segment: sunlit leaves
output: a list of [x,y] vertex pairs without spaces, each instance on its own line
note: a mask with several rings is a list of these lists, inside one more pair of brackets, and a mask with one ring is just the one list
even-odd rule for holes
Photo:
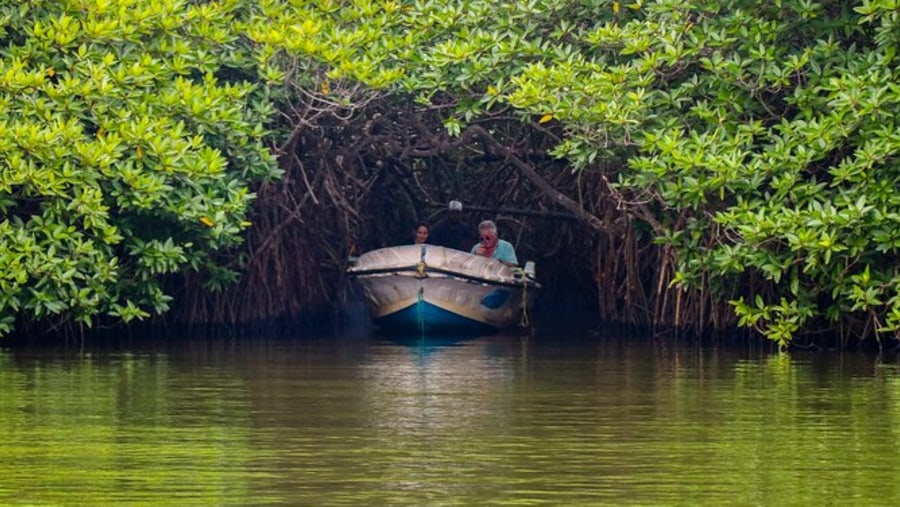
[[[0,207],[9,214],[8,267],[0,315],[55,292],[45,288],[32,294],[22,291],[23,261],[50,247],[35,232],[58,221],[78,234],[56,246],[56,252],[93,245],[95,266],[119,258],[111,253],[125,243],[130,253],[110,269],[148,277],[206,263],[202,253],[237,243],[251,196],[241,182],[275,174],[273,162],[261,143],[273,96],[288,110],[296,97],[314,97],[322,107],[351,108],[374,93],[395,93],[443,112],[445,133],[458,137],[468,125],[502,114],[560,137],[552,154],[568,162],[571,170],[604,171],[619,199],[621,213],[654,214],[659,243],[670,246],[680,265],[671,286],[696,288],[733,304],[740,320],[783,344],[813,321],[862,315],[886,329],[900,329],[897,258],[900,252],[898,181],[900,90],[896,60],[899,26],[894,3],[866,0],[853,7],[834,1],[727,2],[639,1],[562,2],[547,0],[509,2],[430,0],[408,3],[381,0],[289,2],[278,0],[223,0],[219,2],[82,0],[78,2],[38,2],[3,8],[4,31],[16,34],[0,60]],[[134,308],[161,308],[159,297],[147,292],[98,296],[98,306],[123,316],[141,316]],[[43,314],[66,311],[50,299],[33,308]],[[750,286],[761,296],[738,300],[733,291]],[[233,277],[222,271],[210,285],[218,286]]]
[[[274,161],[262,141],[267,133],[262,127],[273,110],[258,96],[260,89],[245,79],[254,74],[250,48],[238,30],[256,2],[225,0],[213,4],[171,0],[84,0],[25,4],[2,8],[5,33],[13,33],[0,50],[0,201],[5,219],[0,224],[0,334],[8,332],[16,315],[31,319],[75,320],[89,325],[105,315],[127,320],[165,311],[171,298],[160,290],[161,275],[212,265],[213,255],[240,243],[252,195],[246,188],[250,181],[276,175]],[[214,227],[202,226],[201,217],[215,217]]]
[[[897,235],[891,231],[898,213],[896,161],[900,144],[895,118],[900,102],[896,84],[895,45],[882,29],[874,41],[861,36],[859,22],[894,26],[887,6],[869,1],[857,10],[868,18],[851,16],[851,10],[812,2],[784,2],[778,6],[654,2],[639,9],[644,14],[627,22],[600,24],[582,36],[596,48],[594,54],[582,49],[582,59],[546,57],[510,79],[517,87],[507,95],[511,104],[539,115],[551,110],[569,134],[556,151],[578,167],[589,167],[599,157],[618,151],[628,156],[626,170],[617,175],[617,188],[626,195],[652,196],[661,223],[681,224],[665,242],[676,247],[681,267],[673,285],[717,290],[710,280],[726,275],[734,283],[718,285],[733,291],[738,280],[763,279],[778,297],[734,304],[741,322],[784,344],[816,319],[859,312],[882,323],[898,298],[885,297],[888,281],[896,278]],[[864,288],[855,277],[864,265],[880,282]],[[637,145],[636,156],[622,149]]]

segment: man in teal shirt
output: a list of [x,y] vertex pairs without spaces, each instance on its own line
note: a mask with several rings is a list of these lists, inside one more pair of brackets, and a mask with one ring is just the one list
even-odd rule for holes
[[483,220],[478,227],[480,242],[471,249],[471,253],[493,258],[510,265],[516,266],[518,263],[515,250],[512,244],[507,241],[498,238],[497,228],[495,223],[490,220]]

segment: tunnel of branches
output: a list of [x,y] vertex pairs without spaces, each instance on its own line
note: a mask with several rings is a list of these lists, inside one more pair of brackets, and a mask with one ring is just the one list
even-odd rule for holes
[[344,275],[349,253],[411,242],[413,226],[421,219],[433,224],[443,220],[450,199],[463,201],[465,219],[473,226],[483,219],[495,219],[502,237],[514,243],[520,260],[534,260],[543,286],[537,314],[575,316],[640,328],[709,330],[723,328],[734,323],[728,308],[696,291],[679,292],[668,288],[674,270],[672,254],[652,242],[653,218],[622,204],[623,197],[608,185],[618,169],[601,164],[575,172],[568,163],[547,154],[561,138],[553,123],[526,123],[509,111],[497,111],[489,118],[471,123],[455,136],[448,135],[440,101],[425,108],[412,101],[380,96],[356,98],[354,108],[323,102],[318,97],[297,93],[290,106],[281,109],[283,144],[275,147],[284,173],[281,179],[256,189],[258,197],[245,255],[240,261],[242,277],[230,291],[210,295],[202,291],[200,280],[187,280],[185,299],[189,304],[179,305],[174,316],[178,322],[198,325],[210,322],[248,325],[277,320],[320,330],[328,326],[353,291]]

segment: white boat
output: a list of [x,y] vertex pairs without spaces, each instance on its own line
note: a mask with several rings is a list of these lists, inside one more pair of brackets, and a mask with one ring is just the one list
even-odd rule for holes
[[525,323],[540,285],[534,279],[533,262],[526,263],[526,269],[507,265],[497,260],[435,245],[407,245],[378,249],[361,255],[346,272],[362,290],[376,324],[387,327],[419,332],[439,333],[450,332],[491,332]]

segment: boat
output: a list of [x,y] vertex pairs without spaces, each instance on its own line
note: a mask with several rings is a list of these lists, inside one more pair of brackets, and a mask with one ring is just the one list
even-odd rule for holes
[[427,244],[419,245],[414,244],[383,248],[364,253],[356,259],[347,270],[347,274],[361,290],[376,326],[420,333],[489,333],[527,323],[528,313],[532,307],[540,285],[535,279],[533,262],[527,262],[525,268],[508,265],[494,259],[440,246]]

